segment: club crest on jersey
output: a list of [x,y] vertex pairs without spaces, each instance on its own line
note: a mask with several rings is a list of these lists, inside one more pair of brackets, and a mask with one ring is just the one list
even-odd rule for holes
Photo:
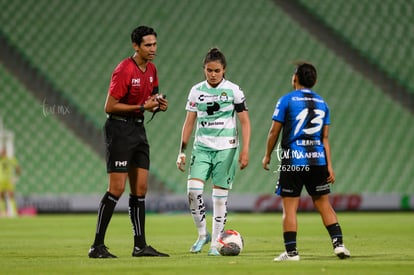
[[226,92],[222,92],[220,96],[220,100],[223,101],[223,102],[228,101],[228,96]]
[[140,78],[132,78],[131,83],[132,86],[140,86]]
[[153,77],[151,75],[149,78],[150,83],[153,83]]

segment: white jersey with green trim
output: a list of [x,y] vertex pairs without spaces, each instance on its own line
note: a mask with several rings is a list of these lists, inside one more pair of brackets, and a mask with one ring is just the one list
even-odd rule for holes
[[192,112],[197,112],[197,126],[195,134],[194,149],[196,147],[209,150],[222,150],[237,147],[239,143],[238,138],[235,104],[239,104],[245,102],[245,97],[243,92],[239,86],[223,78],[221,83],[215,87],[210,86],[207,81],[203,81],[195,85],[191,88],[186,106],[186,110]]

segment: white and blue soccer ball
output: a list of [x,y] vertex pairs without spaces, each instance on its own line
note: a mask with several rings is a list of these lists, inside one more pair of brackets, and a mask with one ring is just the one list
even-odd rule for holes
[[244,247],[244,241],[241,235],[238,231],[230,229],[226,230],[224,230],[220,235],[218,239],[218,249],[219,253],[223,256],[235,256],[239,255],[242,251]]

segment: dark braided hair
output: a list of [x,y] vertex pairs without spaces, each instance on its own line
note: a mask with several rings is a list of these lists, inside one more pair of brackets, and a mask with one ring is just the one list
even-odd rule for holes
[[317,72],[315,68],[312,64],[308,63],[300,63],[302,64],[298,64],[295,73],[298,77],[299,84],[307,88],[311,88],[315,85],[317,78]]

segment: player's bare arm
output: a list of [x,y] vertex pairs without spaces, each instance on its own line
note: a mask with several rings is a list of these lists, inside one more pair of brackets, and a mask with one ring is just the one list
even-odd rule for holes
[[[132,105],[126,104],[119,102],[119,100],[112,96],[108,94],[105,104],[105,113],[123,114],[136,111],[142,109],[142,107],[146,110],[151,110],[156,107],[160,106],[161,109],[161,105],[156,99],[157,94],[152,96],[142,105]],[[168,101],[165,106],[166,109],[168,105]]]
[[195,112],[191,112],[187,111],[187,113],[184,124],[183,125],[181,137],[180,148],[179,153],[176,164],[178,169],[183,172],[185,171],[186,157],[185,151],[190,138],[193,131],[194,125],[197,118],[197,113]]
[[283,125],[279,122],[274,120],[269,131],[267,139],[267,142],[265,154],[262,161],[262,165],[265,170],[269,170],[268,166],[269,164],[271,159],[271,155],[273,151],[279,136],[281,130]]
[[327,180],[328,183],[332,183],[332,185],[335,181],[335,176],[334,171],[332,166],[331,157],[331,153],[329,141],[328,137],[329,135],[329,127],[330,126],[326,125],[323,127],[322,140],[324,146],[328,172],[329,174]]
[[242,149],[240,153],[239,160],[239,165],[240,169],[244,169],[248,166],[249,158],[250,139],[251,133],[251,126],[249,116],[247,111],[243,111],[238,113],[238,117],[241,125],[242,131]]

